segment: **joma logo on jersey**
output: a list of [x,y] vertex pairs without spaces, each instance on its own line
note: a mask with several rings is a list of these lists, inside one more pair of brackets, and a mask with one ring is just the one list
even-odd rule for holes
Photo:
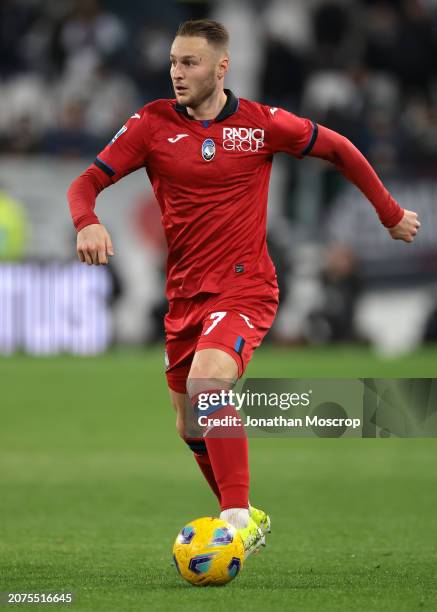
[[229,151],[258,152],[264,145],[264,130],[259,128],[223,128],[223,148]]

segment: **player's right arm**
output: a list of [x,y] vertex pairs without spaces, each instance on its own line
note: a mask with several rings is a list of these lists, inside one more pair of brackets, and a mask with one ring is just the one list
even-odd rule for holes
[[101,223],[88,225],[78,232],[77,239],[77,253],[80,261],[89,265],[104,265],[108,263],[108,257],[114,255],[111,237],[105,227]]
[[148,133],[146,112],[144,108],[132,116],[84,173],[75,179],[70,186],[67,196],[71,214],[77,232],[77,252],[79,260],[90,265],[108,264],[108,257],[114,254],[111,238],[107,230],[100,222],[94,211],[97,196],[102,190],[111,185],[130,173],[145,165],[147,154],[147,144],[144,137]]
[[79,260],[90,265],[108,264],[108,257],[114,254],[111,238],[105,227],[100,222],[94,211],[96,197],[103,189],[111,184],[109,178],[95,166],[91,165],[87,170],[72,182],[67,194],[72,219],[77,231],[77,252]]

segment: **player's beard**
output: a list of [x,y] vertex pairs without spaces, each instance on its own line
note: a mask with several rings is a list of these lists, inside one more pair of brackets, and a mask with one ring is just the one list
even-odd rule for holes
[[217,89],[217,82],[215,78],[215,71],[211,71],[207,78],[203,80],[197,91],[187,97],[187,99],[182,103],[187,107],[195,109],[202,105],[209,98],[213,97]]

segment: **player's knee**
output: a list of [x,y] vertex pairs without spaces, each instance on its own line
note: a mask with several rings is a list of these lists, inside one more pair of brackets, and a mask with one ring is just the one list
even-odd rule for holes
[[236,379],[237,378],[232,376],[214,368],[214,366],[210,366],[208,367],[200,367],[193,370],[187,380],[186,385],[186,392],[191,401],[201,393],[206,393],[220,389],[230,389],[233,385]]
[[195,377],[187,379],[186,390],[192,404],[192,406],[196,406],[199,396],[213,392],[216,393],[220,390],[228,390],[233,387],[234,381],[231,379],[227,379],[216,376],[204,376],[199,378]]
[[195,379],[188,378],[186,382],[186,390],[188,397],[189,397],[191,401],[199,391],[198,390],[198,385]]
[[187,384],[194,379],[198,380],[202,379],[206,381],[211,380],[235,380],[238,376],[238,367],[234,358],[226,352],[218,349],[204,349],[196,352],[189,374]]

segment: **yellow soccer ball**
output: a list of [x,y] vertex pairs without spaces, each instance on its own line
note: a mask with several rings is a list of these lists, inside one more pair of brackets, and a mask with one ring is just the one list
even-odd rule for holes
[[236,529],[226,521],[212,517],[204,517],[192,521],[185,525],[179,533],[175,541],[173,549],[173,558],[176,568],[181,576],[191,584],[201,586],[226,584],[235,578],[242,569],[244,561],[244,546],[240,535]]

